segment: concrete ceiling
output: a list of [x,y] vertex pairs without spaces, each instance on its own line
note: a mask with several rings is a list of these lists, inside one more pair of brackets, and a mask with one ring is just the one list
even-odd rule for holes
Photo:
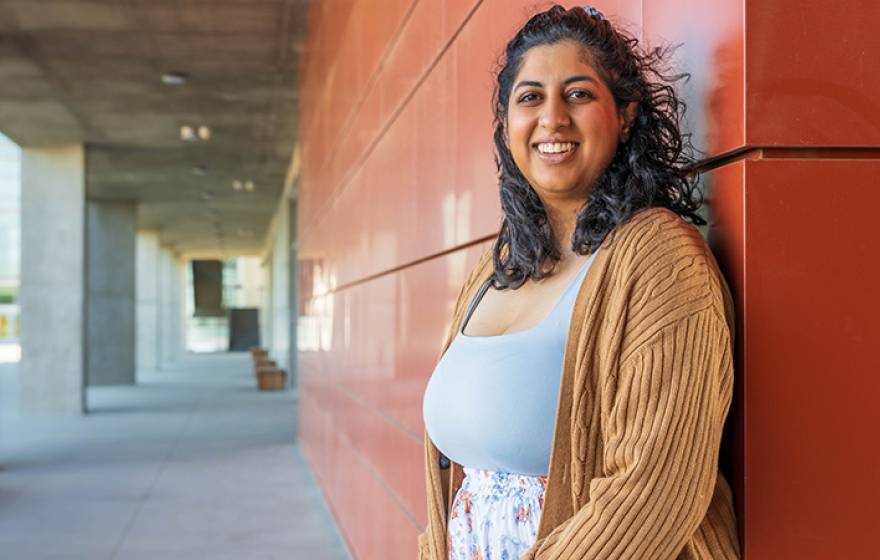
[[[159,229],[162,241],[183,253],[229,255],[258,253],[283,187],[293,148],[296,126],[296,71],[305,37],[308,0],[0,0],[0,130],[22,147],[41,147],[77,142],[86,144],[87,195],[90,200],[137,200],[139,229]],[[209,125],[212,133],[210,141],[185,142],[180,138],[181,126]],[[160,78],[165,72],[184,72],[190,79],[182,86],[165,85]],[[254,192],[233,190],[234,180],[253,180]]]

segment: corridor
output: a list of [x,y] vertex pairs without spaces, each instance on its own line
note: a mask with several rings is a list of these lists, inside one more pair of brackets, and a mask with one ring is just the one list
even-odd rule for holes
[[0,558],[22,560],[57,558],[90,560],[109,559],[346,559],[350,556],[295,440],[297,411],[295,392],[257,392],[246,354],[188,355],[173,366],[157,372],[139,372],[137,386],[88,387],[88,414],[83,416],[22,416],[17,413],[15,365],[0,364]]

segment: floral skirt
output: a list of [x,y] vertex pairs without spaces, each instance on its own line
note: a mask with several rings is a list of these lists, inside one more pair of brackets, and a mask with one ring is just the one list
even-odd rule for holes
[[543,476],[534,476],[477,469],[463,467],[465,476],[453,502],[447,525],[447,546],[450,560],[517,560],[535,543],[547,478]]

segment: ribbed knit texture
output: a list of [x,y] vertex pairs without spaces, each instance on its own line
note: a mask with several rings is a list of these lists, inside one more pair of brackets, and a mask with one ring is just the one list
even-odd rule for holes
[[[731,489],[718,468],[719,444],[732,397],[734,311],[731,293],[700,231],[667,209],[650,208],[639,211],[605,240],[576,298],[565,351],[550,467],[536,544],[522,558],[530,560],[569,559],[739,559],[740,554]],[[446,560],[446,514],[464,476],[461,466],[455,463],[447,470],[439,469],[439,453],[425,432],[428,527],[419,537],[420,560]],[[491,249],[484,254],[461,288],[440,355],[447,350],[478,287],[494,272]]]

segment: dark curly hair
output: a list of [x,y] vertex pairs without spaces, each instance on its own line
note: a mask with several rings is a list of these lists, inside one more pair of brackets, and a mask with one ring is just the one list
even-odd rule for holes
[[612,160],[599,178],[577,218],[572,240],[572,251],[582,255],[594,252],[612,231],[639,210],[648,207],[666,207],[699,226],[707,223],[696,213],[703,203],[702,193],[696,188],[697,176],[691,171],[695,161],[691,156],[690,134],[681,134],[679,123],[687,107],[669,83],[691,77],[688,73],[666,75],[663,63],[672,47],[657,47],[644,53],[635,38],[615,27],[602,16],[590,15],[582,8],[565,9],[558,5],[531,17],[507,45],[504,59],[500,63],[493,97],[495,158],[499,174],[501,206],[505,215],[493,251],[495,270],[491,285],[497,289],[518,288],[529,278],[539,280],[551,274],[561,255],[543,203],[515,163],[506,139],[505,125],[511,89],[526,54],[533,47],[569,40],[580,44],[613,95],[618,110],[632,101],[637,101],[637,114],[627,140],[619,143]]

